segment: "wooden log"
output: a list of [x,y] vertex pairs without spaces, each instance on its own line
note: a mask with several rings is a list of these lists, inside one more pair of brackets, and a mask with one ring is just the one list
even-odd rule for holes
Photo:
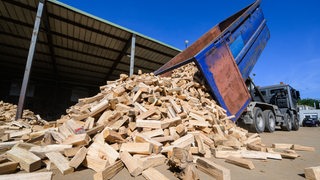
[[119,153],[111,146],[109,144],[105,143],[103,146],[103,147],[105,150],[105,154],[107,157],[109,164],[113,164],[119,157]]
[[136,120],[136,127],[149,128],[157,129],[162,128],[161,123],[161,121],[155,120]]
[[278,143],[274,143],[273,145],[272,143],[272,148],[279,149],[291,149],[293,145],[294,144],[290,144]]
[[319,180],[320,178],[320,166],[316,166],[318,167],[309,167],[304,169],[305,177],[308,180]]
[[210,175],[218,180],[231,180],[231,177],[230,170],[209,160],[201,157],[199,158],[198,158],[196,162],[197,164],[198,169],[209,175]]
[[1,163],[0,166],[0,174],[7,174],[12,173],[16,171],[19,163],[17,162],[8,161],[8,162]]
[[81,147],[80,146],[76,146],[78,147],[68,148],[64,149],[63,154],[67,157],[71,157],[75,156],[75,154],[79,151]]
[[137,159],[133,158],[127,151],[124,151],[120,153],[120,158],[127,168],[130,174],[135,177],[141,174],[143,170],[140,166],[137,165],[139,164]]
[[164,142],[173,141],[176,139],[172,136],[165,136],[161,137],[155,137],[151,139],[161,143]]
[[108,161],[109,160],[105,160],[98,157],[90,156],[92,155],[87,155],[83,163],[83,165],[95,171],[96,172],[100,172],[104,170],[108,165],[110,165]]
[[109,125],[109,128],[113,130],[119,130],[120,127],[124,125],[123,124],[127,122],[129,119],[129,117],[127,116],[123,116],[122,119],[117,120],[113,123]]
[[70,136],[63,141],[62,144],[71,145],[77,146],[84,145],[88,145],[91,139],[90,138],[86,133],[82,134],[75,134]]
[[74,168],[77,169],[79,165],[83,162],[86,156],[88,149],[84,147],[82,147],[75,155],[70,161],[69,164],[69,166]]
[[108,129],[108,127],[107,127],[102,131],[103,137],[104,138],[106,142],[111,143],[120,143],[124,142],[124,140],[120,134],[112,130]]
[[110,165],[109,165],[104,169],[102,171],[98,172],[93,176],[94,180],[101,180],[110,179],[115,175],[122,170],[124,166],[122,162],[119,160],[114,163]]
[[149,143],[122,143],[121,147],[120,148],[120,152],[126,151],[130,153],[137,154],[135,153],[140,154],[151,154],[152,152],[152,145]]
[[173,126],[175,126],[181,123],[182,122],[181,117],[178,116],[173,118],[163,120],[162,122],[161,120],[161,128],[163,129]]
[[72,148],[72,145],[67,145],[55,144],[51,144],[53,145],[39,146],[32,147],[28,150],[31,152],[35,154],[41,158],[43,159],[44,158],[46,153],[53,152],[64,152],[65,149]]
[[142,173],[143,176],[148,180],[169,180],[169,178],[168,178],[157,170],[153,168],[149,168],[145,170]]
[[143,132],[140,134],[144,134],[142,135],[149,137],[150,138],[158,136],[160,136],[164,135],[164,133],[163,129],[155,129],[155,130]]
[[100,103],[91,108],[90,111],[89,115],[92,117],[106,109],[109,105],[109,101],[105,99],[101,101],[100,102]]
[[29,152],[29,151],[19,147],[15,147],[6,153],[8,158],[9,159],[16,162],[19,162],[20,168],[28,172],[31,172],[41,168],[41,159],[37,156],[31,152]]
[[315,151],[315,148],[314,147],[304,146],[296,144],[295,143],[292,147],[293,150],[302,151]]
[[182,113],[182,111],[181,106],[177,105],[175,101],[171,98],[170,97],[169,101],[171,104],[176,113],[179,113],[177,114]]
[[245,168],[250,169],[250,170],[255,168],[252,162],[252,161],[236,157],[229,156],[225,161],[226,162],[237,165],[238,166]]
[[26,129],[22,130],[10,133],[9,136],[11,138],[22,136],[26,134],[29,134],[33,131],[30,129]]
[[51,180],[53,172],[38,172],[36,173],[22,173],[6,175],[2,175],[0,176],[0,180],[20,180],[24,179],[31,180]]
[[89,136],[94,135],[103,130],[104,129],[104,125],[100,124],[101,125],[98,125],[86,131],[86,132]]
[[0,150],[6,149],[10,149],[11,148],[18,143],[24,142],[21,140],[20,141],[16,141],[2,142],[0,144]]
[[156,113],[157,112],[156,109],[151,109],[147,111],[142,113],[138,116],[135,118],[142,120],[143,120]]
[[69,161],[59,152],[50,152],[45,154],[51,162],[55,164],[55,165],[63,175],[65,175],[73,172],[74,170],[74,168],[69,166]]
[[[194,135],[194,138],[196,142],[198,148],[198,152],[202,154],[205,154],[204,142],[203,141],[200,136],[201,135]],[[211,155],[211,152],[210,153]]]
[[161,152],[163,146],[162,143],[161,143],[149,138],[150,137],[145,136],[142,134],[137,134],[135,137],[135,142],[146,143],[150,143],[152,146],[153,152],[157,154]]
[[160,166],[161,165],[165,164],[167,159],[164,155],[160,154],[156,154],[158,155],[152,155],[144,157],[139,158],[138,162],[140,167],[144,170],[145,169],[152,167]]

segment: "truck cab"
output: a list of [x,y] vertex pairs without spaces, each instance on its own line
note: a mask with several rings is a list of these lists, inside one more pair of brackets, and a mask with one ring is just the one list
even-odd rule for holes
[[[249,86],[249,90],[252,97],[252,101],[247,108],[247,109],[239,120],[240,124],[247,126],[253,131],[259,133],[265,130],[271,132],[275,131],[275,126],[280,126],[282,130],[287,130],[287,131],[299,129],[299,119],[297,103],[300,98],[300,93],[289,85],[281,83],[276,85],[252,88],[252,86]],[[259,120],[259,116],[261,117]]]

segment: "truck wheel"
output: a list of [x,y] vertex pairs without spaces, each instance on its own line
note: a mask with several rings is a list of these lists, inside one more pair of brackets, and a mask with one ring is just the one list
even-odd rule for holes
[[292,130],[297,131],[298,131],[300,126],[299,121],[296,115],[293,115],[293,123]]
[[253,125],[252,123],[250,129],[252,132],[261,133],[264,131],[265,127],[265,123],[262,111],[260,108],[256,107],[255,107],[253,111]]
[[292,127],[292,119],[290,115],[288,114],[290,113],[286,113],[284,116],[285,120],[284,118],[284,123],[281,125],[281,129],[287,131],[291,131]]
[[265,129],[266,131],[271,133],[275,131],[275,117],[274,113],[270,110],[267,110],[263,111],[263,112],[265,123]]

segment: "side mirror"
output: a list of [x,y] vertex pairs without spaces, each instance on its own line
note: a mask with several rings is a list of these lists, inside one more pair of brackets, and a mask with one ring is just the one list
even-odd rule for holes
[[300,99],[300,92],[298,91],[296,91],[296,95],[297,99]]

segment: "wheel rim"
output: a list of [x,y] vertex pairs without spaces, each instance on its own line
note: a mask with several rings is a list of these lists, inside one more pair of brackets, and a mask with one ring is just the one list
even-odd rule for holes
[[275,126],[275,120],[274,115],[273,117],[270,113],[269,118],[269,125],[273,130]]
[[263,118],[261,114],[259,114],[256,119],[257,121],[258,128],[261,130],[264,124],[263,125],[264,121],[263,123]]

